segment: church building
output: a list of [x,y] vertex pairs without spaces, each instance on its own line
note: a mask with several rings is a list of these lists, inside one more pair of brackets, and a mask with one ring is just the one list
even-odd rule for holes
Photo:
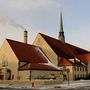
[[52,79],[61,80],[59,79],[66,80],[72,80],[83,79],[87,78],[90,74],[90,52],[86,50],[76,46],[70,44],[65,41],[65,37],[63,27],[63,23],[62,14],[61,12],[60,19],[60,30],[59,34],[58,39],[56,39],[50,36],[40,33],[38,33],[38,34],[32,45],[31,44],[27,44],[27,31],[24,31],[24,42],[21,42],[9,39],[6,39],[0,49],[0,79],[3,80],[21,80],[44,79],[42,80],[48,79]]
[[90,72],[90,69],[87,67],[90,67],[89,62],[90,56],[90,52],[81,48],[78,47],[70,44],[66,42],[65,43],[65,38],[63,28],[62,14],[61,12],[60,19],[61,17],[60,24],[60,30],[59,34],[58,39],[56,39],[47,35],[40,33],[39,33],[33,43],[33,45],[40,47],[43,51],[53,64],[59,67],[62,67],[63,73],[64,78],[67,79],[68,75],[67,77],[68,73],[67,75],[67,70],[68,68],[70,72],[69,73],[70,80],[82,79],[83,77],[83,79],[87,77],[89,72]]
[[41,79],[53,79],[51,78],[55,79],[60,78],[60,76],[61,70],[50,62],[49,58],[44,54],[41,48],[34,45],[27,44],[27,31],[25,31],[24,34],[24,44],[23,42],[19,42],[14,40],[8,39],[5,40],[1,48],[0,49],[0,79],[3,80],[24,80]]

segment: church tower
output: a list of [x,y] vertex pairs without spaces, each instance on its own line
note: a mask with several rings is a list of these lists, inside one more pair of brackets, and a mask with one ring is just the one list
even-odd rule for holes
[[58,38],[61,42],[65,43],[65,38],[63,29],[63,25],[62,16],[62,12],[60,15],[60,30]]

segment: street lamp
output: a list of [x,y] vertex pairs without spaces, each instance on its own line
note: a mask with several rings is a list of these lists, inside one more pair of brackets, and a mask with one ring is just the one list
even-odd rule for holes
[[68,87],[69,85],[69,75],[70,69],[67,68],[67,74],[68,78],[67,76],[68,83]]

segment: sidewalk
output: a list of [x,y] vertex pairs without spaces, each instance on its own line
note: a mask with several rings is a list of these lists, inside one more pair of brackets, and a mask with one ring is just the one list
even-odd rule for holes
[[22,90],[31,90],[29,89],[34,90],[81,90],[83,87],[83,90],[90,90],[90,80],[84,80],[80,81],[70,81],[69,87],[67,82],[68,81],[66,81],[61,84],[47,85],[43,85],[33,86],[32,88],[32,84],[0,84],[0,89],[3,89],[1,88],[6,89],[12,89],[17,90],[15,89]]

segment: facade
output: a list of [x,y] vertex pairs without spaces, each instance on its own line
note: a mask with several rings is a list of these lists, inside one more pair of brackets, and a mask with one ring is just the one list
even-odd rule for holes
[[59,66],[63,68],[63,70],[64,78],[67,79],[68,77],[67,73],[67,69],[71,70],[70,71],[69,74],[70,80],[74,80],[83,79],[87,77],[87,66],[83,63],[81,62],[77,59],[71,59],[67,60],[64,58],[63,57],[59,63]]
[[[33,45],[28,45],[30,44],[23,43],[8,39],[6,39],[3,44],[0,50],[0,79],[5,80],[24,80],[37,79],[40,73],[42,77],[44,76],[44,77],[48,76],[49,77],[50,75],[54,75],[56,79],[57,78],[60,77],[60,71],[61,73],[60,69],[55,66],[51,63],[50,63],[48,58],[45,55],[40,48]],[[48,71],[49,71],[49,73],[45,73]],[[37,74],[35,75],[36,72]],[[58,74],[59,76],[56,75]],[[36,67],[37,65],[37,69]],[[38,71],[39,73],[37,73]]]

